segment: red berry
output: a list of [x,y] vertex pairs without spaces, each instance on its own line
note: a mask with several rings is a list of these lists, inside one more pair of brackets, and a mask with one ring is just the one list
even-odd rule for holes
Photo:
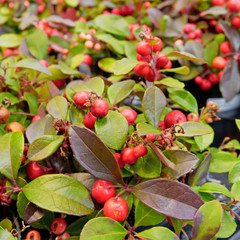
[[12,49],[8,48],[4,50],[3,50],[2,54],[4,57],[7,56],[13,56],[14,55],[14,51]]
[[28,147],[26,146],[24,146],[24,150],[23,154],[26,156],[28,151]]
[[172,68],[172,62],[169,60],[167,64],[162,68],[167,69],[168,69]]
[[188,35],[188,39],[195,39],[197,36],[198,35],[194,32],[190,32]]
[[169,61],[168,57],[164,57],[166,56],[166,54],[159,52],[158,52],[155,57],[156,58],[157,58],[156,68],[162,68],[167,65]]
[[41,240],[41,236],[39,232],[36,230],[32,230],[28,232],[26,236],[26,240]]
[[10,113],[8,109],[1,106],[0,107],[0,124],[4,124],[8,122],[10,115]]
[[93,105],[90,110],[92,114],[96,117],[100,117],[101,118],[105,117],[108,113],[109,109],[109,106],[107,102],[101,99],[96,99],[98,100],[94,101]]
[[46,60],[42,59],[38,61],[40,62],[40,63],[47,67],[49,66],[48,62]]
[[135,154],[134,151],[134,149],[129,147],[125,148],[121,153],[121,158],[124,163],[128,164],[132,164],[136,163],[138,159]]
[[65,232],[63,234],[56,237],[55,240],[63,240],[67,239],[71,237],[69,233]]
[[212,83],[207,79],[203,79],[202,84],[201,82],[200,87],[203,91],[207,91],[211,89],[212,85]]
[[221,24],[217,24],[215,27],[216,32],[219,33],[224,33],[223,28],[222,30]]
[[184,33],[189,34],[189,33],[194,31],[195,26],[193,24],[187,23],[189,24],[185,24],[183,28]]
[[93,197],[98,203],[103,204],[108,200],[116,195],[116,189],[117,188],[111,187],[115,185],[111,182],[99,179],[94,184],[92,190],[92,195]]
[[165,130],[166,128],[164,121],[159,121],[159,127],[161,130]]
[[95,124],[96,118],[91,112],[89,112],[85,114],[83,121],[84,126],[88,128],[89,129],[93,129],[95,128]]
[[128,212],[128,205],[126,201],[122,198],[120,197],[116,198],[112,197],[114,198],[111,198],[104,204],[103,211],[105,217],[108,217],[113,219],[117,221],[123,221],[127,218]]
[[225,5],[226,1],[227,0],[212,0],[212,4],[216,6],[221,6]]
[[78,21],[88,22],[86,21],[88,20],[84,17],[79,17]]
[[41,118],[38,114],[36,115],[32,118],[31,124],[32,123],[40,119]]
[[217,22],[215,19],[211,19],[210,21],[209,19],[209,25],[211,26],[215,26]]
[[150,55],[146,56],[143,56],[139,54],[137,54],[137,57],[136,57],[138,61],[145,62],[149,63],[151,59],[151,56]]
[[182,122],[186,122],[186,117],[181,111],[177,110],[173,110],[166,114],[166,115],[164,119],[164,121],[166,128],[168,128],[172,126],[174,124],[180,123]]
[[54,80],[53,82],[59,89],[65,85],[66,83],[66,79],[61,79],[59,80]]
[[86,54],[85,53],[84,58],[82,62],[87,65],[90,66],[92,65],[92,57],[90,55]]
[[86,91],[81,91],[77,92],[74,96],[73,99],[78,108],[83,109],[83,110],[88,108],[89,107],[85,104],[87,103],[89,99],[90,93]]
[[151,49],[152,49],[150,44],[148,42],[142,41],[138,43],[137,42],[136,48],[136,52],[141,55],[145,56],[150,55],[151,51]]
[[159,41],[152,46],[153,47],[153,51],[156,52],[160,51],[162,48],[163,44],[161,39],[156,37],[152,39],[158,40]]
[[146,140],[147,139],[151,141],[154,142],[156,138],[156,135],[152,134],[147,134],[146,136]]
[[203,40],[200,38],[196,38],[195,41],[201,44],[203,44]]
[[218,84],[220,79],[219,80],[219,76],[217,74],[213,73],[212,73],[208,76],[208,80],[213,84]]
[[219,48],[220,52],[221,52],[225,54],[227,54],[231,52],[232,52],[232,48],[230,42],[226,41],[222,42],[220,45],[220,50]]
[[240,16],[236,16],[234,18],[233,16],[231,23],[233,24],[231,25],[237,28],[240,28]]
[[134,73],[139,76],[146,77],[149,73],[149,72],[151,69],[149,65],[147,64],[139,64],[135,66],[134,69]]
[[194,31],[197,37],[197,38],[201,38],[202,34],[203,34],[201,30],[199,29],[197,29]]
[[26,159],[25,155],[23,155],[22,158],[21,165],[25,163]]
[[85,43],[85,47],[89,49],[92,49],[94,45],[93,41],[91,40],[87,40]]
[[37,162],[32,161],[28,163],[26,173],[27,171],[27,177],[31,180],[33,180],[38,177],[46,174],[47,172],[43,165],[41,165],[41,164]]
[[96,43],[94,46],[94,50],[96,51],[100,51],[102,47],[100,43]]
[[63,55],[67,55],[69,52],[69,50],[65,48],[64,47],[61,51],[61,52]]
[[199,76],[197,76],[194,78],[194,82],[199,85],[202,83],[203,78]]
[[187,116],[187,121],[197,121],[195,122],[199,121],[199,115],[198,115],[194,113],[189,113]]
[[124,16],[128,16],[133,15],[134,11],[135,10],[133,6],[129,4],[124,4],[120,9],[120,15]]
[[227,4],[227,9],[228,7],[229,11],[233,12],[237,12],[240,11],[240,1],[238,0],[229,0]]
[[66,231],[67,224],[65,220],[66,219],[60,218],[56,218],[52,221],[51,225],[51,229],[50,227],[51,232],[57,235],[59,235],[63,233],[64,233],[65,229]]
[[147,9],[151,7],[151,3],[148,1],[146,2],[144,2],[144,7]]
[[121,110],[120,113],[127,119],[128,123],[129,126],[133,124],[135,121],[137,117],[137,112],[130,108],[125,108]]
[[217,69],[222,69],[226,66],[227,62],[227,60],[221,56],[218,56],[214,58],[212,63],[212,67],[219,68]]
[[[152,69],[150,67],[150,70],[147,76],[145,76],[145,78],[146,80],[151,82],[155,81],[155,75]],[[158,79],[159,81],[161,77],[161,73],[156,69],[155,68],[156,75],[157,73],[157,77],[156,82]]]
[[53,30],[51,27],[47,26],[44,27],[44,32],[49,36],[53,35],[52,34]]
[[140,144],[138,145],[133,148],[135,156],[138,158],[142,157],[146,155],[147,155],[148,151],[147,147],[142,145],[143,144]]
[[112,14],[119,15],[121,14],[121,10],[118,8],[113,8],[111,11]]
[[122,169],[125,165],[126,164],[122,161],[121,156],[121,154],[119,153],[115,153],[113,154],[118,163],[120,169]]
[[169,145],[172,144],[172,137],[171,133],[167,132],[166,133],[165,131],[163,136],[161,135],[159,135],[158,140],[159,144],[163,146],[165,145]]

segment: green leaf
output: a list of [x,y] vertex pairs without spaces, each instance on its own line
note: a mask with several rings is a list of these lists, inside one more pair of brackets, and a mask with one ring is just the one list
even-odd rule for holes
[[212,41],[208,44],[207,45],[205,48],[203,52],[203,56],[207,63],[211,66],[212,64],[213,59],[217,56],[218,56],[218,52],[219,48],[218,42],[214,40],[215,41]]
[[157,129],[151,125],[144,122],[141,122],[137,124],[136,127],[137,133],[141,136],[149,134],[154,134],[158,135],[162,133],[162,131],[158,129]]
[[166,105],[166,98],[165,96],[160,89],[154,86],[148,87],[144,94],[142,105],[144,114],[149,123],[155,127],[156,128],[158,128],[159,123],[161,115],[163,110]]
[[69,7],[74,8],[78,6],[79,4],[79,0],[65,0],[65,2]]
[[81,233],[80,238],[82,240],[121,240],[126,236],[127,232],[127,231],[121,224],[114,220],[109,218],[99,217],[91,220],[85,225]]
[[235,163],[239,161],[233,154],[227,152],[221,151],[217,152],[212,154],[212,158],[209,170],[211,172],[220,173],[229,172],[232,167]]
[[185,84],[176,79],[175,79],[171,77],[166,77],[168,78],[165,78],[159,81],[154,82],[155,85],[163,85],[169,87],[180,88],[184,88]]
[[21,42],[23,39],[23,37],[21,35],[12,33],[6,33],[0,36],[0,47],[4,47],[8,48],[15,47],[19,46]]
[[193,227],[193,240],[211,240],[216,234],[219,230],[221,225],[222,217],[223,214],[221,205],[218,200],[214,200],[209,202],[208,202],[201,206],[197,212],[194,218]]
[[77,70],[75,70],[71,68],[65,63],[61,61],[59,63],[60,70],[65,74],[70,75],[83,75]]
[[17,103],[19,103],[20,100],[15,96],[8,92],[3,92],[1,93],[0,94],[0,103],[2,104],[3,99],[8,98],[6,99],[10,100],[12,106],[13,105]]
[[94,205],[92,201],[89,193],[86,189],[80,182],[73,178],[63,174],[49,174],[38,177],[23,187],[23,192],[29,201],[33,203],[39,207],[50,211],[80,216],[90,214],[94,211]]
[[6,230],[10,232],[12,229],[13,224],[12,223],[8,218],[3,219],[0,223],[0,227],[1,227]]
[[100,15],[95,18],[94,21],[97,26],[106,32],[116,35],[124,37],[128,37],[130,35],[130,31],[128,25],[128,24],[123,17],[117,15],[111,14],[108,14],[104,15]]
[[71,68],[75,68],[80,64],[81,64],[84,58],[84,54],[78,54],[74,56],[73,56],[70,61],[70,66]]
[[33,28],[33,29],[29,31],[27,36],[26,37],[26,41],[28,49],[31,54],[38,59],[45,59],[45,58],[48,53],[48,38],[45,32],[37,28]]
[[236,124],[240,132],[240,119],[235,119]]
[[176,90],[172,92],[169,93],[169,97],[175,102],[186,109],[193,113],[198,114],[198,104],[195,98],[189,91],[182,89],[178,90]]
[[98,118],[95,123],[95,129],[96,133],[108,147],[113,148],[111,149],[119,150],[125,142],[128,132],[128,123],[126,119],[123,115],[116,111],[112,111],[110,110],[105,118]]
[[23,68],[32,69],[50,76],[52,75],[48,68],[43,65],[44,64],[39,63],[39,61],[34,59],[24,59],[8,67],[16,67]]
[[51,35],[49,39],[49,44],[55,44],[67,49],[69,49],[69,45],[67,41],[61,37],[59,37],[61,36]]
[[225,7],[223,6],[214,6],[209,8],[205,11],[202,11],[200,15],[202,17],[204,17],[206,15],[215,15],[213,16],[223,15],[227,14],[227,11]]
[[154,240],[164,239],[169,240],[179,240],[179,239],[172,231],[167,228],[163,227],[154,227],[152,228],[144,231],[137,234],[136,236],[143,238],[143,239]]
[[66,121],[67,117],[68,109],[68,105],[67,101],[64,97],[60,96],[57,96],[55,97],[49,101],[46,107],[47,110],[49,114],[53,117],[57,119],[62,119],[60,120]]
[[231,216],[231,213],[226,210],[223,210],[223,214],[222,221],[220,229],[216,235],[214,236],[217,238],[229,238],[235,231],[237,227],[237,225],[235,221],[234,217]]
[[114,64],[116,61],[116,59],[112,58],[108,57],[110,58],[102,58],[102,59],[98,61],[98,67],[101,69],[106,72],[113,73],[114,68]]
[[113,71],[115,75],[127,74],[128,73],[139,63],[136,59],[123,58],[123,59],[115,61]]
[[236,181],[240,181],[240,162],[236,162],[232,167],[229,172],[228,179],[230,183],[235,183]]
[[220,184],[213,182],[208,182],[206,183],[199,188],[199,192],[214,193],[222,194],[230,198],[232,198],[232,195],[226,187]]
[[88,24],[86,22],[82,21],[76,21],[75,23],[76,25],[74,29],[74,32],[80,33],[81,32],[88,32],[89,30]]
[[67,77],[67,75],[62,72],[59,68],[56,67],[58,66],[49,66],[48,69],[50,71],[51,75],[43,73],[40,73],[37,79],[37,81],[48,80],[53,80],[51,81],[63,79]]
[[236,201],[240,201],[240,181],[236,181],[232,186],[231,191],[231,193],[233,197]]
[[30,161],[38,161],[46,158],[52,155],[61,145],[64,139],[64,136],[58,135],[44,135],[36,139],[31,143],[29,147],[27,156]]
[[111,104],[111,105],[115,105],[119,103],[124,100],[124,99],[130,95],[134,87],[135,83],[135,81],[131,80],[127,80],[119,82],[118,82],[111,85],[108,89],[108,98]]
[[0,225],[0,239],[9,240],[16,240],[18,239],[11,234],[11,233],[6,230],[4,230]]
[[136,59],[137,53],[136,54],[136,49],[137,41],[127,41],[125,45],[125,56],[126,54],[127,58]]
[[135,225],[136,227],[143,226],[155,225],[160,223],[167,217],[164,215],[160,214],[140,201],[139,200],[137,206],[136,204],[135,213]]
[[0,156],[1,162],[0,169],[0,173],[7,177],[7,178],[12,180],[16,178],[21,164],[23,152],[24,144],[24,137],[22,133],[23,132],[18,131],[16,132],[6,134],[1,137],[0,138]]
[[175,74],[174,77],[175,78],[181,81],[186,81],[194,79],[195,77],[201,74],[204,70],[205,69],[201,66],[190,65],[190,71],[188,75]]
[[[191,137],[200,136],[208,134],[211,134],[213,132],[212,128],[206,125],[199,122],[190,121],[186,121],[186,122],[179,123],[177,127],[175,128],[177,132],[176,135],[178,137]],[[180,130],[180,126],[179,128],[180,125],[184,131],[184,133],[178,133],[178,130]]]
[[77,107],[76,104],[71,104],[69,111],[69,115],[70,121],[72,124],[78,123],[82,123],[84,118],[85,112]]
[[189,53],[185,52],[178,52],[174,51],[172,52],[171,52],[167,54],[166,53],[166,57],[173,57],[182,58],[188,60],[195,61],[199,62],[206,63],[203,59],[197,58],[193,55]]
[[37,97],[33,94],[32,93],[24,92],[24,99],[27,101],[30,111],[31,114],[38,114],[38,110],[37,112],[38,106],[39,106]]
[[161,162],[159,158],[153,150],[152,148],[148,147],[148,154],[143,157],[139,158],[138,160],[132,167],[136,174],[143,178],[148,178],[150,179],[159,177],[161,172]]
[[185,75],[189,74],[190,70],[187,66],[181,66],[181,67],[166,69],[161,69],[160,72],[172,72],[180,74]]

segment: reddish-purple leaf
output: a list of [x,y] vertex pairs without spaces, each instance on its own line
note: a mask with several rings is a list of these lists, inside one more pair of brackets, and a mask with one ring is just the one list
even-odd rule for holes
[[31,224],[38,221],[44,217],[48,212],[47,210],[40,208],[34,204],[30,202],[29,202],[26,207],[24,213],[24,220],[27,224]]
[[173,180],[165,179],[155,179],[140,183],[133,187],[132,193],[141,201],[147,205],[151,208],[160,213],[180,220],[193,220],[194,216],[196,212],[203,203],[201,197],[188,186],[182,183]]
[[69,131],[70,137],[70,143],[75,157],[79,164],[90,173],[94,176],[98,178],[112,182],[116,182],[123,183],[123,181],[118,164],[115,158],[111,152],[108,148],[96,134],[90,130],[84,127],[75,126],[71,126]]
[[207,175],[208,173],[211,160],[211,153],[208,153],[205,158],[202,162],[190,175],[188,179],[188,184],[191,186],[199,186],[203,185],[206,181]]

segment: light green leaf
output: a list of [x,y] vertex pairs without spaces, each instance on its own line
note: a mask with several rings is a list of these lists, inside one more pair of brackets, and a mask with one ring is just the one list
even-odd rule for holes
[[0,36],[0,47],[5,47],[9,48],[11,47],[15,47],[19,46],[21,42],[23,39],[23,37],[21,35],[12,33],[6,33]]
[[71,68],[65,63],[61,61],[59,63],[60,70],[65,74],[70,75],[81,75],[81,73],[77,70],[75,70]]
[[184,88],[185,84],[176,79],[175,79],[171,77],[166,77],[168,78],[165,78],[159,81],[154,82],[155,85],[163,85],[169,87],[180,88]]
[[231,191],[231,193],[233,197],[236,201],[240,201],[240,181],[236,181],[232,186]]
[[51,73],[51,76],[48,76],[50,75],[44,73],[40,73],[37,79],[38,81],[47,80],[53,80],[51,81],[63,79],[67,77],[67,75],[62,72],[59,68],[56,67],[58,66],[49,66],[48,68]]
[[113,73],[114,68],[114,64],[116,61],[116,59],[112,58],[108,57],[110,58],[102,58],[102,59],[97,62],[99,63],[97,63],[99,68],[106,72]]
[[228,179],[230,183],[235,183],[236,181],[240,181],[240,162],[236,162],[232,167],[229,172],[229,174]]
[[136,128],[138,135],[142,136],[145,135],[150,134],[154,134],[158,135],[162,133],[163,132],[159,129],[156,129],[156,128],[149,124],[144,122],[141,122],[137,124],[136,127]]
[[189,53],[185,52],[178,52],[174,51],[172,52],[171,52],[167,54],[166,53],[166,57],[173,57],[182,58],[188,60],[195,61],[199,62],[206,63],[203,59],[197,58],[193,55]]
[[240,119],[235,119],[236,124],[240,132]]
[[185,75],[189,74],[190,70],[187,66],[181,66],[181,67],[166,69],[161,69],[160,72],[172,72],[180,74]]
[[16,240],[18,239],[11,234],[11,233],[6,230],[4,230],[1,226],[0,228],[0,239],[9,240]]
[[115,75],[127,74],[128,73],[135,67],[137,63],[140,63],[135,59],[124,58],[120,60],[117,60],[114,64],[114,66],[113,71]]
[[215,57],[218,56],[219,45],[217,41],[213,40],[215,41],[210,42],[205,48],[203,52],[203,56],[204,58],[211,67],[212,63],[212,62]]

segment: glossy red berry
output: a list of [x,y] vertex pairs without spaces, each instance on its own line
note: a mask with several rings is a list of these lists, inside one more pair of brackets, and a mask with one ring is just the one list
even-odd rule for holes
[[216,6],[224,6],[226,2],[226,0],[212,0],[212,4]]
[[139,76],[146,77],[149,73],[149,72],[151,69],[149,65],[147,64],[139,64],[135,66],[134,69],[134,73]]
[[37,162],[32,161],[28,163],[26,173],[27,171],[27,177],[31,180],[33,180],[38,177],[46,174],[46,170],[45,170],[44,166],[43,166]]
[[92,64],[92,57],[90,55],[86,54],[84,56],[83,63],[89,66],[93,65]]
[[194,31],[195,26],[193,24],[187,23],[189,24],[185,24],[183,28],[184,33],[189,34],[189,33]]
[[195,122],[199,121],[199,115],[198,115],[194,113],[189,113],[187,116],[187,121],[197,121]]
[[167,69],[168,69],[172,68],[172,62],[169,60],[167,64],[162,68]]
[[227,9],[228,7],[229,11],[233,12],[237,12],[240,11],[240,1],[238,0],[229,0],[227,4]]
[[98,100],[94,101],[93,105],[90,110],[92,114],[96,117],[100,117],[101,118],[105,117],[108,113],[109,109],[109,106],[107,102],[101,99],[96,99]]
[[128,164],[132,164],[136,163],[138,159],[135,154],[134,151],[134,149],[129,147],[128,147],[124,149],[123,150],[121,153],[121,158],[124,163]]
[[133,124],[135,121],[137,117],[137,112],[130,108],[125,108],[121,110],[120,113],[125,117],[128,122],[128,124],[129,126]]
[[232,47],[229,41],[225,41],[220,44],[220,49],[219,47],[220,52],[225,53],[223,54],[227,54],[231,52],[232,52]]
[[116,15],[120,15],[121,12],[119,8],[113,8],[111,11],[111,13]]
[[54,80],[53,82],[55,85],[56,86],[60,89],[61,88],[66,84],[66,79],[61,79],[59,80]]
[[25,154],[24,156],[23,154],[21,164],[24,164],[26,160]]
[[194,32],[190,32],[187,37],[189,39],[193,39],[197,38],[197,34]]
[[26,240],[41,240],[41,236],[39,232],[36,230],[32,230],[28,232],[26,236]]
[[159,41],[152,46],[154,52],[157,52],[161,50],[163,45],[162,40],[160,38],[156,37],[152,39],[157,40]]
[[227,60],[221,56],[218,56],[214,58],[212,63],[212,67],[219,68],[217,69],[222,69],[226,66],[227,62]]
[[[155,73],[154,73],[154,72],[150,67],[150,70],[147,76],[145,76],[145,79],[150,82],[154,82],[156,80],[156,81],[160,80],[161,76],[161,72],[158,71],[158,69],[155,69]],[[155,79],[155,74],[156,73],[157,74],[157,78]]]
[[36,115],[32,118],[31,124],[32,123],[40,119],[41,118],[38,114]]
[[211,89],[212,85],[212,83],[207,79],[203,79],[202,84],[201,82],[200,87],[203,91],[207,91]]
[[88,108],[89,107],[85,104],[87,103],[89,99],[90,93],[86,91],[81,91],[77,92],[74,96],[73,99],[78,108],[83,109],[83,110]]
[[43,59],[39,60],[40,63],[45,66],[48,67],[49,65],[47,61]]
[[88,128],[89,129],[94,129],[95,127],[95,122],[97,118],[90,112],[89,112],[85,114],[83,121],[84,126]]
[[186,122],[186,116],[181,111],[177,110],[173,110],[166,114],[166,115],[164,119],[164,121],[166,128],[168,128],[172,126],[173,124],[177,124],[182,122]]
[[140,144],[138,145],[133,148],[135,156],[138,158],[142,157],[146,155],[147,155],[148,151],[147,147],[142,144]]
[[138,53],[136,57],[138,61],[145,62],[149,63],[151,59],[151,56],[150,55],[144,56],[143,56],[139,54]]
[[159,121],[159,127],[161,130],[165,130],[166,128],[164,121]]
[[214,73],[210,73],[212,74],[209,74],[208,79],[210,83],[211,81],[211,84],[218,84],[220,80],[218,75]]
[[146,136],[146,140],[147,139],[153,142],[156,140],[156,135],[154,134],[147,134]]
[[126,164],[122,161],[121,156],[121,154],[119,153],[115,153],[113,154],[118,163],[120,169],[122,169],[125,165]]
[[57,235],[59,235],[63,233],[64,233],[65,229],[66,231],[67,224],[65,220],[66,219],[60,218],[56,218],[52,221],[51,225],[51,229],[50,227],[51,232]]
[[224,33],[223,28],[222,30],[221,24],[217,24],[215,27],[216,32],[219,33]]
[[194,82],[199,85],[202,83],[203,78],[199,76],[197,76],[194,78]]
[[69,233],[65,232],[63,234],[56,237],[55,240],[63,240],[67,239],[71,237]]
[[231,25],[237,28],[240,28],[240,16],[236,16],[234,18],[233,16],[231,23],[233,24]]
[[137,42],[136,48],[136,52],[141,55],[145,56],[150,55],[152,48],[151,46],[148,42],[142,41],[138,43]]
[[127,201],[120,197],[116,198],[114,197],[112,198],[111,198],[104,204],[103,211],[105,217],[108,217],[113,219],[117,221],[123,221],[127,218],[128,212],[128,206]]
[[151,7],[151,3],[148,1],[146,2],[144,2],[144,7],[147,9]]
[[111,182],[99,179],[94,183],[92,190],[92,196],[98,203],[103,204],[109,199],[115,196],[116,194],[116,188],[112,187],[115,185]]
[[156,67],[158,68],[162,68],[167,65],[169,61],[168,57],[164,57],[167,55],[166,54],[159,52],[158,52],[155,57],[157,58],[157,60]]

